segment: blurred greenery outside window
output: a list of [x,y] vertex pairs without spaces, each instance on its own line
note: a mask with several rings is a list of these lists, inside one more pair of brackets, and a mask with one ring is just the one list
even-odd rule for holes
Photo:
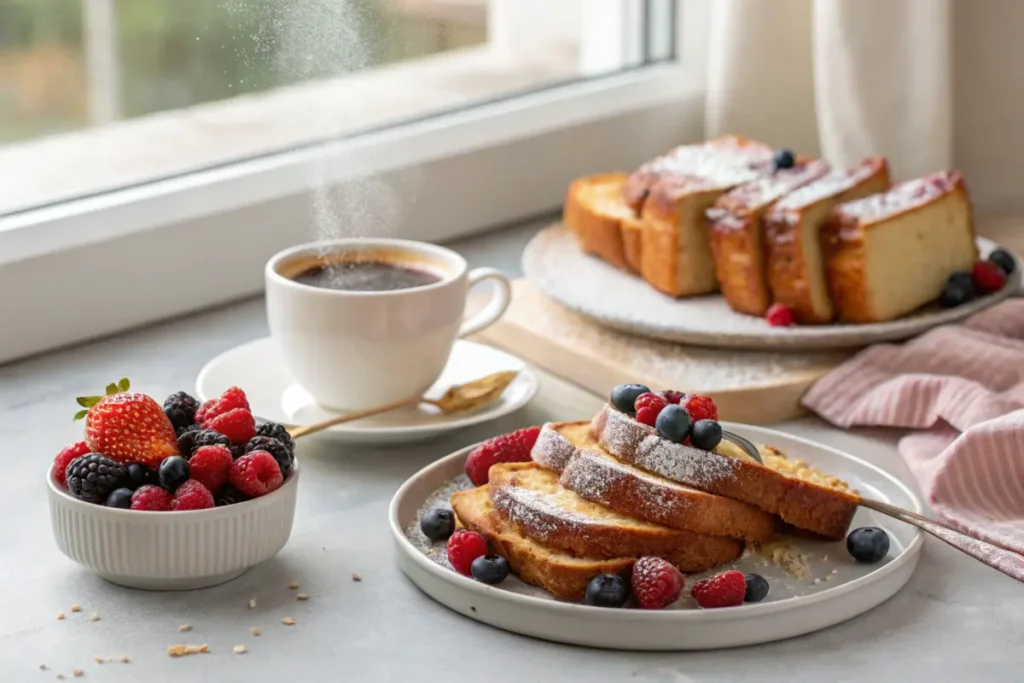
[[[112,99],[113,117],[123,119],[176,109],[400,61],[486,42],[486,25],[481,21],[466,23],[403,12],[394,0],[288,0],[214,0],[0,0],[0,145],[96,124],[92,98],[101,97],[89,76],[89,55],[96,51],[113,56],[114,73],[105,75],[113,90],[104,94]],[[301,34],[294,34],[296,21],[282,21],[282,5],[301,12],[302,2],[324,3],[335,2],[357,15],[360,47],[357,58],[301,61]],[[112,12],[107,35],[89,35],[86,2],[107,3]],[[313,25],[313,39],[324,40]]]

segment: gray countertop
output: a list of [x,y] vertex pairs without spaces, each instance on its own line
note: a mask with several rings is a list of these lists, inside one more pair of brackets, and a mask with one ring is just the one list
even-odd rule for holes
[[[1024,681],[1024,593],[1017,583],[929,537],[916,575],[896,597],[861,617],[812,635],[761,646],[719,652],[648,654],[598,651],[543,642],[499,631],[457,615],[420,593],[396,568],[386,517],[390,497],[403,480],[430,461],[490,434],[552,419],[579,419],[594,413],[600,399],[542,372],[539,397],[521,413],[426,444],[388,449],[345,447],[316,439],[299,447],[304,470],[294,532],[280,555],[225,585],[192,593],[149,593],[112,586],[62,557],[52,541],[44,485],[45,469],[60,446],[81,437],[72,421],[74,398],[127,374],[135,387],[157,396],[192,387],[199,369],[215,354],[266,334],[262,300],[252,300],[0,368],[0,431],[4,436],[4,483],[0,509],[0,682],[48,681],[79,668],[87,681],[262,683],[282,681],[530,681],[569,680],[669,682],[709,681]],[[880,431],[843,432],[808,417],[778,427],[852,452],[907,479],[906,469],[894,448],[896,433]],[[525,226],[475,238],[456,245],[475,265],[490,264],[516,274],[519,249],[537,226]],[[164,649],[177,642],[209,643],[210,654],[171,660]],[[287,585],[294,579],[311,600],[298,603]],[[124,653],[132,663],[94,663],[94,657],[119,657]],[[248,646],[245,656],[230,653],[236,643]],[[290,615],[299,623],[288,629],[279,622]],[[181,623],[193,626],[189,633],[178,633]],[[257,599],[257,609],[247,610],[249,598]],[[249,635],[254,626],[262,629],[260,638]]]

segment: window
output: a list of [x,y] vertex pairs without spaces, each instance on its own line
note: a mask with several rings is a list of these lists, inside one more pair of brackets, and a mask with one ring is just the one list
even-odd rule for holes
[[[241,250],[226,271],[220,270],[216,298],[201,284],[174,303],[142,305],[143,293],[135,291],[118,312],[69,311],[59,325],[34,318],[25,330],[0,335],[0,359],[259,292],[261,262],[278,248],[325,234],[380,232],[436,241],[557,208],[566,182],[579,173],[629,165],[687,136],[687,116],[700,111],[689,43],[698,41],[699,0],[179,0],[0,0],[0,302],[11,288],[30,291],[33,278],[90,271],[90,263],[145,260],[140,277],[171,273],[188,240],[202,235],[206,244]],[[52,283],[23,304],[4,301],[11,315],[63,310]]]

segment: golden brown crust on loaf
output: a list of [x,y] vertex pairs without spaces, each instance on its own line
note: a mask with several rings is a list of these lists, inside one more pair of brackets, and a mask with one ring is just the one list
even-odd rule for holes
[[542,544],[563,550],[577,556],[612,559],[624,557],[656,556],[667,560],[684,572],[701,571],[737,558],[742,551],[742,544],[735,539],[683,530],[630,518],[582,498],[572,491],[561,486],[557,474],[534,463],[497,464],[490,469],[488,486],[492,503],[503,519],[512,523],[521,534]]
[[626,268],[629,272],[639,275],[641,271],[644,223],[642,219],[638,217],[623,219],[621,229],[624,259]]
[[563,221],[575,235],[583,251],[594,255],[619,268],[624,268],[626,264],[624,255],[621,228],[622,220],[634,215],[625,204],[622,195],[628,176],[620,172],[587,176],[573,181],[568,188],[563,209]]
[[812,181],[828,172],[828,164],[821,160],[800,161],[794,168],[780,171],[771,176],[759,179],[738,187],[720,197],[706,214],[710,233],[710,242],[716,274],[723,296],[733,310],[758,316],[764,315],[772,301],[766,276],[764,255],[763,216],[773,203],[787,193]]
[[718,536],[725,536],[757,542],[765,541],[774,535],[777,520],[774,516],[745,503],[692,488],[640,470],[614,457],[601,447],[590,432],[590,423],[586,422],[547,423],[542,429],[532,453],[533,459],[543,466],[561,472],[560,483],[585,499],[612,509],[619,513],[670,527]]
[[937,202],[947,199],[962,202],[967,208],[967,229],[973,251],[969,261],[977,258],[976,236],[970,197],[962,175],[955,171],[945,171],[897,185],[887,192],[837,206],[830,215],[823,228],[823,247],[826,263],[826,273],[833,305],[840,321],[856,323],[871,323],[890,319],[895,316],[880,314],[872,297],[872,290],[868,275],[868,237],[873,231],[888,226],[914,213],[927,210]]
[[[834,311],[828,292],[823,245],[823,227],[833,207],[842,203],[886,191],[891,185],[887,161],[883,158],[867,158],[854,168],[835,172],[802,188],[805,200],[801,201],[801,189],[779,201],[765,217],[766,272],[772,300],[788,307],[798,324],[826,324],[834,318]],[[815,249],[816,253],[806,253],[807,248]]]
[[525,583],[541,587],[558,599],[572,601],[582,601],[585,595],[587,583],[595,576],[606,573],[624,574],[628,572],[637,558],[618,558],[607,560],[592,558],[577,558],[563,552],[543,546],[519,534],[512,525],[502,519],[492,505],[487,488],[483,487],[454,493],[450,502],[459,521],[465,528],[483,535],[494,551],[508,560],[512,572]]
[[654,430],[607,406],[592,420],[592,430],[597,441],[604,449],[622,461],[690,486],[748,503],[780,517],[793,526],[836,540],[844,538],[857,506],[857,497],[845,491],[829,488],[785,475],[749,460],[710,453],[670,442],[658,436]]

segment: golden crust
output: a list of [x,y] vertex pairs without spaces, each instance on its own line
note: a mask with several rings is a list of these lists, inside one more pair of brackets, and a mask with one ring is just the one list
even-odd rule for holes
[[[766,260],[767,278],[773,301],[789,307],[798,324],[826,324],[834,318],[834,311],[828,291],[822,242],[822,229],[832,208],[836,205],[886,191],[891,185],[888,164],[883,157],[864,159],[857,167],[833,174],[807,186],[806,201],[801,201],[797,193],[778,202],[765,218]],[[807,248],[817,249],[817,254],[806,253]]]
[[780,171],[772,176],[759,179],[738,187],[722,196],[706,214],[710,233],[710,242],[715,271],[723,295],[732,310],[758,316],[763,316],[772,302],[766,275],[764,253],[763,217],[772,204],[787,193],[812,181],[828,172],[828,164],[821,160],[801,160],[795,168]]
[[[786,522],[798,528],[836,540],[844,539],[857,507],[858,497],[846,491],[828,487],[786,475],[749,460],[701,451],[662,439],[652,429],[607,406],[592,420],[592,430],[599,444],[618,459],[641,468],[650,462],[651,449],[658,448],[662,453],[671,452],[677,465],[672,467],[673,480],[689,486],[744,502],[781,517]],[[692,460],[693,466],[684,466]]]
[[639,275],[641,271],[644,223],[642,219],[638,217],[625,218],[621,223],[621,229],[625,267],[629,272]]
[[977,259],[976,236],[968,189],[962,175],[955,171],[946,171],[903,183],[887,192],[837,206],[830,215],[823,229],[823,248],[826,264],[826,274],[833,305],[840,320],[853,323],[872,323],[891,319],[893,315],[881,315],[871,295],[872,290],[868,275],[868,235],[881,227],[889,226],[917,212],[925,211],[938,201],[949,199],[963,203],[968,209],[966,229],[969,233],[973,259]]
[[657,556],[667,560],[683,571],[701,571],[735,559],[742,551],[742,543],[731,538],[688,531],[625,517],[608,508],[586,500],[559,484],[557,474],[531,462],[494,465],[490,470],[488,489],[494,507],[505,520],[512,523],[523,536],[578,556],[611,559],[625,557]]
[[573,181],[567,191],[563,209],[563,221],[575,236],[583,251],[599,257],[614,266],[621,268],[626,266],[621,229],[621,220],[635,217],[631,209],[627,207],[623,198],[623,192],[628,176],[622,173],[610,173],[587,176]]

